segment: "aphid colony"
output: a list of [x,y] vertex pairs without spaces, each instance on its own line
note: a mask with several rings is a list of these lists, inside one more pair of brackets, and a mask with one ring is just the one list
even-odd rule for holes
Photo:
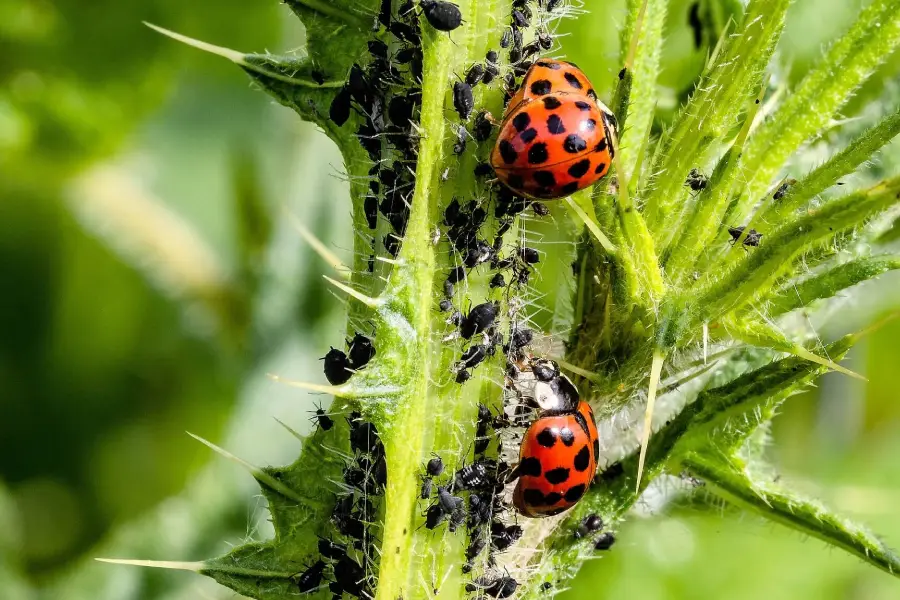
[[[292,578],[301,593],[311,593],[326,585],[334,598],[342,598],[344,593],[357,598],[374,598],[374,563],[380,542],[370,533],[368,525],[378,519],[372,500],[384,494],[387,478],[387,470],[384,447],[373,424],[364,421],[359,413],[353,411],[347,418],[351,456],[343,473],[344,494],[339,495],[332,512],[331,521],[336,531],[345,541],[321,538],[318,543],[319,559]],[[330,430],[334,424],[331,418],[320,409],[315,412],[321,429]]]
[[[376,240],[380,214],[389,223],[390,231],[380,234],[383,247],[388,254],[396,257],[409,219],[409,208],[414,187],[414,178],[418,149],[418,134],[414,126],[422,100],[421,83],[423,64],[421,38],[415,4],[410,0],[393,13],[391,2],[384,1],[375,26],[381,36],[368,42],[368,64],[364,67],[354,63],[344,85],[331,103],[329,114],[330,120],[337,126],[345,126],[353,112],[360,116],[356,136],[374,165],[369,171],[368,190],[363,201],[364,214],[368,229],[373,232],[372,249],[369,270],[373,272]],[[448,15],[444,2],[419,3],[427,14]]]
[[[616,118],[598,99],[587,77],[571,62],[532,58],[553,46],[552,36],[540,29],[526,45],[523,33],[535,17],[527,0],[514,0],[509,23],[499,43],[508,54],[510,68],[503,78],[507,104],[489,160],[475,165],[475,177],[498,177],[488,201],[454,199],[447,205],[434,243],[446,240],[460,263],[447,274],[438,307],[455,331],[446,339],[464,339],[468,344],[452,367],[457,383],[465,383],[481,363],[501,349],[507,360],[505,404],[497,415],[484,405],[479,405],[473,461],[448,474],[442,459],[436,455],[424,465],[420,489],[425,529],[469,532],[464,572],[471,572],[486,551],[485,566],[495,566],[495,556],[511,547],[523,534],[522,526],[508,521],[513,512],[529,517],[551,516],[567,510],[581,498],[596,475],[599,443],[593,412],[555,362],[533,356],[528,350],[534,335],[511,314],[508,341],[500,331],[501,304],[491,299],[461,311],[454,306],[456,286],[467,281],[470,271],[485,265],[491,270],[490,290],[505,290],[508,299],[527,284],[541,258],[537,249],[520,244],[504,248],[504,237],[524,210],[544,218],[551,211],[537,199],[556,199],[590,185],[608,173],[617,142]],[[415,124],[420,110],[423,61],[418,13],[437,31],[452,32],[464,22],[456,4],[438,0],[408,0],[394,12],[391,0],[384,0],[374,28],[379,36],[368,43],[368,63],[351,67],[348,80],[332,102],[329,117],[338,126],[344,126],[355,113],[356,136],[373,163],[363,206],[368,230],[385,232],[381,217],[391,227],[381,239],[385,252],[396,257],[405,232],[414,188],[419,135]],[[348,419],[352,454],[343,473],[344,493],[339,494],[331,518],[340,541],[320,539],[318,559],[294,578],[300,592],[311,592],[327,584],[334,597],[373,597],[373,568],[378,546],[368,527],[377,520],[372,500],[383,494],[388,479],[383,446],[373,425],[352,412]],[[495,123],[490,113],[475,110],[473,86],[489,85],[501,76],[500,54],[492,49],[452,87],[452,102],[461,122],[454,126],[453,153],[464,154],[469,139],[484,143],[494,135]],[[331,348],[323,359],[326,379],[339,386],[375,358],[373,340],[357,332],[344,349]],[[519,584],[510,575],[484,574],[473,579],[465,588],[478,596],[505,598],[514,594]],[[603,528],[598,516],[586,517],[573,536],[585,539]],[[320,408],[314,417],[323,431],[332,429],[335,421]],[[614,539],[608,532],[596,539],[596,549],[608,549]],[[481,234],[490,215],[497,221],[492,237]],[[537,6],[551,12],[561,0],[538,0]],[[369,271],[373,271],[377,236],[373,235]],[[515,482],[511,495],[505,488]]]

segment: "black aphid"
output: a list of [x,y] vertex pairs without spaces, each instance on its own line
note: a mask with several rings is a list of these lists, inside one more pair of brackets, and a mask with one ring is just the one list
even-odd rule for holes
[[326,538],[320,538],[318,544],[318,552],[325,558],[335,560],[339,559],[341,556],[347,552],[347,545],[340,544]]
[[696,168],[692,168],[689,173],[685,181],[685,186],[690,187],[692,191],[697,192],[701,191],[708,186],[708,178]]
[[462,21],[462,16],[459,7],[453,3],[440,0],[420,0],[420,5],[427,19],[431,26],[440,31],[453,31],[461,25]]
[[591,533],[601,530],[603,527],[603,522],[601,517],[595,514],[591,514],[584,518],[576,529],[573,535],[577,539],[585,537]]
[[357,332],[349,343],[349,359],[351,367],[355,369],[359,369],[365,366],[375,356],[376,351],[371,338],[358,333]]
[[465,81],[469,86],[474,86],[481,82],[483,78],[485,70],[483,65],[479,63],[475,63],[469,70],[466,75]]
[[324,362],[324,373],[328,381],[333,385],[340,385],[347,382],[352,374],[350,362],[346,354],[342,351],[332,347],[326,355],[322,359]]
[[460,326],[460,332],[463,338],[469,339],[474,335],[482,332],[491,327],[495,320],[499,311],[499,304],[494,302],[485,302],[474,307],[463,320]]
[[321,584],[324,570],[326,566],[325,561],[318,560],[303,572],[295,579],[301,593],[310,593],[316,590]]
[[318,408],[315,412],[315,418],[319,426],[322,430],[327,431],[332,428],[334,423],[332,419],[325,412],[323,408]]
[[434,457],[427,462],[426,468],[426,472],[431,476],[435,477],[439,476],[443,473],[444,467],[443,460],[439,457]]
[[474,99],[471,86],[463,82],[455,82],[453,88],[453,101],[455,109],[462,120],[468,120],[474,106]]
[[533,248],[523,246],[520,249],[520,256],[525,263],[532,264],[537,264],[540,260],[539,254],[537,250]]
[[496,551],[501,552],[507,549],[519,539],[523,533],[522,527],[517,525],[512,525],[508,527],[497,521],[491,522],[491,540],[492,546]]
[[601,551],[605,551],[610,549],[615,542],[616,539],[613,533],[609,532],[603,532],[597,539],[595,543],[595,550]]
[[[758,247],[764,234],[758,232],[753,229],[750,229],[743,241],[743,246]],[[743,225],[738,227],[729,227],[728,232],[732,238],[732,244],[736,243],[744,231],[745,227]]]
[[483,142],[490,138],[493,131],[493,127],[488,113],[484,111],[480,111],[476,116],[474,121],[473,134],[474,139],[479,142]]
[[494,598],[508,598],[514,594],[518,586],[518,582],[513,578],[507,575],[503,575],[497,577],[485,576],[478,578],[471,583],[467,584],[465,588],[467,592],[473,592],[480,591]]

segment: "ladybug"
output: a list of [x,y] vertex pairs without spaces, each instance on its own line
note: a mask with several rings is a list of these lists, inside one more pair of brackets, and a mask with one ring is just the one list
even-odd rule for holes
[[516,470],[519,477],[513,495],[513,503],[520,513],[528,517],[542,517],[556,515],[571,507],[584,495],[595,476],[599,449],[599,438],[592,409],[588,403],[580,399],[574,385],[560,372],[555,362],[543,359],[531,360],[531,369],[522,370],[512,383],[521,397],[540,409],[538,418],[531,423],[523,436]]
[[588,79],[576,65],[564,61],[541,59],[534,63],[525,74],[522,84],[510,100],[501,123],[499,135],[490,157],[490,162],[500,181],[517,194],[532,198],[552,199],[567,196],[594,183],[608,173],[618,140],[616,119],[608,107],[599,101]]

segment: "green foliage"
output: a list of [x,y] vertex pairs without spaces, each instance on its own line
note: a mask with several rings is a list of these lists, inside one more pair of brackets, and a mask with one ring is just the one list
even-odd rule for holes
[[[801,145],[819,133],[851,95],[900,42],[896,3],[875,0],[784,103],[763,121],[754,122],[765,102],[766,76],[791,2],[751,0],[729,35],[720,38],[689,100],[658,140],[652,127],[667,2],[629,2],[622,51],[623,70],[611,98],[624,132],[615,178],[572,200],[580,219],[596,219],[608,242],[589,227],[557,228],[558,242],[578,244],[570,342],[565,357],[578,375],[582,396],[601,408],[604,424],[630,419],[646,404],[652,408],[663,363],[660,407],[666,409],[665,422],[648,410],[643,433],[650,441],[637,457],[633,425],[603,440],[620,454],[574,509],[558,520],[524,520],[522,541],[497,559],[524,587],[524,597],[544,597],[544,584],[560,590],[593,552],[591,539],[573,540],[573,528],[588,514],[597,513],[615,530],[657,476],[689,470],[725,500],[838,546],[883,569],[896,573],[899,560],[870,534],[821,507],[747,475],[750,453],[757,471],[759,435],[788,397],[809,385],[828,368],[852,374],[837,364],[858,336],[813,349],[766,317],[800,308],[897,267],[886,248],[839,264],[827,248],[849,248],[865,225],[899,204],[900,180],[895,176],[868,188],[819,201],[816,196],[859,165],[898,133],[895,116],[872,128],[786,193],[760,243],[747,244],[752,204]],[[476,161],[486,159],[491,144],[474,144],[458,158],[453,151],[456,117],[450,90],[455,78],[497,45],[512,2],[460,1],[465,23],[456,42],[420,17],[424,71],[421,82],[405,77],[389,95],[421,86],[414,188],[409,197],[410,212],[399,254],[367,272],[367,256],[378,246],[367,234],[354,236],[354,271],[349,284],[335,283],[350,298],[348,329],[365,320],[379,348],[372,362],[342,386],[295,385],[337,396],[332,412],[356,411],[376,426],[385,451],[388,476],[384,498],[374,498],[364,543],[363,568],[377,598],[431,598],[438,587],[442,598],[463,597],[469,579],[492,570],[479,558],[471,576],[463,575],[466,542],[461,532],[425,530],[417,497],[422,463],[434,452],[454,467],[468,461],[478,403],[499,408],[502,396],[488,375],[461,386],[452,382],[451,366],[462,348],[445,341],[446,319],[434,309],[447,273],[457,262],[441,234],[443,212],[455,197],[488,197],[489,186],[469,175]],[[335,535],[329,519],[339,488],[348,428],[342,423],[304,439],[301,457],[287,468],[252,469],[269,503],[275,537],[237,547],[227,555],[205,562],[199,570],[243,595],[268,600],[296,596],[297,575],[314,562],[316,537]],[[234,61],[265,91],[326,131],[343,153],[358,232],[367,231],[363,203],[373,160],[354,134],[366,117],[356,114],[341,128],[330,122],[327,112],[353,63],[366,60],[365,41],[389,34],[370,30],[375,4],[307,1],[290,4],[306,26],[309,42],[303,59],[239,53],[169,34]],[[514,321],[519,300],[489,291],[485,275],[473,272],[455,299],[465,307],[496,298],[504,327]],[[475,95],[476,109],[502,114],[500,90],[480,86]],[[706,187],[695,195],[684,184],[690,170],[713,168]],[[531,224],[520,213],[504,241],[527,238]],[[546,308],[562,321],[570,321],[562,297]],[[498,355],[481,367],[499,377],[504,360]],[[727,228],[743,222],[746,231],[729,245]],[[715,357],[701,360],[711,326]],[[807,255],[821,265],[821,272],[805,277]],[[705,34],[727,32],[719,14]],[[548,250],[547,257],[570,261],[562,251]],[[484,235],[491,239],[498,224],[491,223]],[[383,146],[385,161],[398,158]],[[864,34],[882,22],[876,35]]]

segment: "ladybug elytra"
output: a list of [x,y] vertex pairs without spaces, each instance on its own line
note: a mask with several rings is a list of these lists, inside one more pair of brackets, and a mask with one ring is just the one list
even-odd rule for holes
[[575,387],[560,371],[555,362],[543,359],[531,361],[531,369],[522,370],[512,385],[523,400],[540,408],[539,417],[528,426],[521,443],[517,470],[518,480],[513,495],[514,506],[526,517],[542,517],[556,515],[570,508],[584,495],[595,476],[599,449],[599,438],[592,409],[586,401],[581,400]]
[[542,58],[529,68],[520,87],[510,101],[504,115],[497,141],[491,153],[490,162],[500,181],[516,193],[533,198],[553,199],[569,195],[594,183],[608,173],[617,142],[617,123],[613,114],[598,98],[585,74],[572,63]]

